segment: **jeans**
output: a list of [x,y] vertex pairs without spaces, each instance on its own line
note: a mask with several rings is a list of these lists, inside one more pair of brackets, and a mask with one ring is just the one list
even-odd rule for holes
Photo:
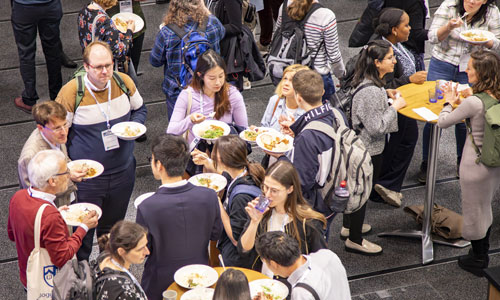
[[331,102],[330,100],[332,95],[335,94],[335,86],[333,80],[333,79],[330,73],[329,73],[325,75],[321,75],[324,83],[324,89],[325,91],[322,98],[323,103],[327,102],[325,101]]
[[[450,80],[464,84],[468,84],[468,78],[466,72],[459,72],[459,67],[446,62],[441,61],[431,57],[427,78],[428,81],[441,80]],[[456,148],[458,163],[462,155],[462,153],[466,138],[466,127],[464,123],[460,123],[455,126]],[[422,160],[426,162],[428,160],[430,133],[430,125],[426,122],[423,132],[423,143]]]

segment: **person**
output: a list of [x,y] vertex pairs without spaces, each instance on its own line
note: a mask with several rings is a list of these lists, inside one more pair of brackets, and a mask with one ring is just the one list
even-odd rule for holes
[[267,106],[261,121],[261,126],[266,127],[270,127],[280,132],[281,127],[279,121],[280,117],[283,116],[292,120],[298,119],[304,112],[301,108],[299,108],[295,100],[295,92],[292,84],[292,80],[295,73],[301,70],[308,70],[309,67],[298,64],[294,64],[289,66],[284,70],[282,79],[275,89],[275,94],[270,98]]
[[35,246],[34,241],[34,228],[35,218],[39,209],[42,205],[47,204],[42,215],[40,229],[40,247],[46,249],[54,266],[60,268],[73,257],[82,244],[82,240],[89,229],[96,227],[98,220],[96,212],[92,211],[82,218],[82,222],[70,237],[66,224],[54,202],[55,195],[67,190],[69,178],[69,172],[64,154],[57,150],[41,150],[31,160],[28,166],[29,181],[32,185],[28,188],[17,191],[10,200],[9,206],[7,230],[9,239],[16,243],[20,279],[24,287],[27,288],[27,278],[26,274],[28,258]]
[[[190,86],[181,92],[175,104],[174,110],[167,128],[167,133],[179,135],[183,134],[185,131],[189,131],[187,143],[192,143],[194,136],[192,129],[193,125],[200,123],[209,118],[214,112],[213,119],[232,124],[233,123],[239,126],[248,127],[248,122],[246,109],[243,97],[237,88],[226,82],[226,67],[222,57],[212,50],[208,50],[199,57],[192,81]],[[192,107],[188,113],[188,107]]]
[[[371,200],[385,202],[400,208],[402,197],[401,189],[406,172],[411,162],[413,154],[418,138],[418,130],[417,121],[397,113],[397,131],[391,133],[390,138],[380,158],[383,162],[380,167],[377,181],[374,182],[374,189],[380,196],[372,194]],[[402,43],[407,41],[411,32],[410,21],[409,15],[403,10],[398,8],[385,8],[374,22],[376,25],[375,31],[378,35],[377,39],[390,42],[396,62],[392,72],[387,72],[383,78],[385,82],[384,86],[388,89],[394,89],[409,83],[421,84],[426,81],[427,71],[417,71],[415,58],[412,54]]]
[[[347,300],[351,299],[350,290],[348,281],[346,271],[337,255],[329,249],[321,249],[316,252],[305,255],[301,252],[297,240],[282,232],[278,231],[272,231],[259,236],[255,246],[261,258],[275,274],[287,279],[291,286],[290,297],[291,300],[309,299],[330,299]],[[314,297],[314,292],[317,297]]]
[[[340,50],[339,40],[337,30],[337,22],[335,14],[328,8],[321,7],[312,14],[304,25],[304,33],[307,45],[310,49],[314,49],[314,62],[311,68],[316,71],[321,75],[324,82],[324,88],[325,92],[322,97],[323,100],[329,99],[335,92],[335,86],[331,74],[333,73],[337,78],[341,78],[345,72],[345,68]],[[281,6],[275,28],[281,27],[283,9],[287,7],[287,12],[290,18],[295,21],[299,21],[303,19],[316,1],[314,0],[286,0]]]
[[248,280],[244,273],[240,270],[234,269],[229,268],[222,273],[219,278],[217,282],[213,296],[212,300],[248,300],[252,299],[250,293],[249,285]]
[[[251,262],[244,258],[240,257],[236,245],[248,220],[248,216],[245,209],[249,201],[253,200],[256,196],[260,195],[260,187],[264,179],[265,172],[261,165],[257,163],[250,163],[248,160],[247,144],[238,136],[234,135],[220,137],[216,140],[211,154],[212,159],[208,160],[206,155],[195,149],[193,155],[193,161],[204,166],[207,172],[215,172],[223,175],[226,179],[228,183],[223,196],[223,211],[222,211],[225,230],[222,236],[219,240],[217,246],[221,253],[226,266],[251,267]],[[257,194],[251,194],[255,190]],[[229,216],[225,221],[225,215]]]
[[464,145],[463,154],[460,164],[460,186],[462,197],[462,209],[463,219],[462,234],[464,238],[470,240],[472,247],[467,255],[459,257],[458,264],[461,268],[478,276],[483,276],[483,270],[488,267],[489,259],[488,255],[490,234],[492,222],[492,201],[499,186],[500,176],[500,167],[487,167],[478,160],[474,144],[482,151],[485,122],[485,110],[482,97],[491,98],[497,102],[500,97],[500,76],[498,72],[500,68],[500,56],[496,53],[485,50],[479,50],[471,53],[471,58],[468,62],[466,72],[474,94],[460,101],[456,88],[448,87],[444,94],[445,103],[438,120],[438,127],[447,128],[465,119],[470,121],[470,133]]
[[[68,124],[66,120],[67,113],[65,108],[60,104],[54,101],[46,101],[35,105],[32,110],[33,117],[37,125],[23,146],[18,162],[18,177],[21,190],[29,188],[30,184],[28,172],[28,165],[32,158],[39,152],[43,150],[48,150],[52,149],[59,150],[63,153],[67,162],[70,162],[67,152],[66,144],[68,132]],[[87,173],[86,170],[80,170],[73,168],[70,172],[70,176],[71,180],[68,184],[68,189],[61,194],[57,194],[54,202],[57,207],[65,205],[69,205],[74,196],[77,187],[71,182],[80,182]]]
[[273,25],[277,20],[279,15],[280,7],[284,0],[269,0],[267,1],[263,1],[263,9],[258,11],[259,22],[260,28],[260,35],[258,43],[259,50],[265,53],[267,53],[272,40],[273,29]]
[[[178,36],[167,26],[163,26],[156,36],[154,45],[151,51],[150,58],[150,62],[153,67],[164,67],[164,78],[162,86],[163,92],[166,96],[167,111],[169,121],[172,115],[177,98],[182,90],[179,84],[179,79],[182,63],[182,57],[181,42]],[[217,18],[210,13],[201,0],[172,0],[169,5],[167,13],[163,19],[163,25],[168,24],[175,24],[179,27],[184,29],[188,33],[196,28],[206,22],[206,27],[205,36],[214,51],[220,53],[219,43],[225,35],[225,29]]]
[[141,264],[150,252],[148,248],[147,230],[142,226],[133,222],[127,221],[119,221],[111,228],[110,233],[99,237],[98,242],[99,248],[101,253],[96,261],[91,265],[95,275],[96,284],[95,286],[96,300],[146,300],[148,299],[142,288],[135,277],[130,271],[131,264]]
[[[69,156],[72,160],[83,159],[90,159],[100,162],[104,167],[104,171],[99,177],[77,183],[77,194],[78,202],[86,202],[96,204],[101,208],[103,213],[97,231],[97,236],[107,233],[116,222],[124,218],[135,181],[135,170],[136,162],[133,154],[134,148],[134,141],[118,140],[110,131],[111,126],[124,121],[145,122],[147,111],[140,94],[130,77],[123,73],[117,72],[129,91],[127,95],[113,78],[113,56],[109,45],[101,41],[95,41],[87,46],[84,51],[83,60],[86,73],[84,77],[85,91],[80,104],[76,107],[75,99],[77,87],[76,79],[69,81],[61,90],[56,100],[64,106],[68,112],[67,121],[70,127],[68,137],[67,149]],[[78,254],[79,260],[88,259],[92,249],[94,230],[90,230],[86,237]]]
[[[78,31],[80,43],[83,52],[88,45],[94,41],[99,40],[108,43],[112,50],[113,60],[117,65],[115,67],[121,72],[126,72],[129,66],[125,67],[132,43],[133,33],[135,29],[135,22],[132,20],[127,20],[126,32],[122,33],[106,12],[106,10],[118,4],[118,0],[95,0],[80,10],[77,21],[78,23]],[[92,27],[95,22],[95,28]]]
[[[435,13],[433,20],[428,33],[430,43],[433,44],[432,55],[429,65],[427,81],[442,80],[449,80],[463,84],[468,84],[467,75],[464,71],[470,54],[473,50],[483,46],[496,51],[500,51],[500,12],[494,0],[467,1],[461,0],[444,0]],[[492,32],[496,38],[480,46],[467,42],[460,38],[459,33],[464,30],[465,26],[468,28],[480,29]],[[422,161],[418,177],[418,181],[424,184],[426,183],[428,152],[429,154],[430,125],[426,124],[423,131],[422,152]],[[456,149],[457,155],[457,177],[459,174],[459,167],[466,138],[466,131],[464,123],[458,122],[455,126]]]
[[[316,120],[333,126],[335,117],[331,107],[328,103],[322,104],[321,97],[324,93],[322,77],[316,72],[311,70],[303,70],[296,73],[292,80],[292,84],[295,91],[295,98],[298,106],[306,112],[294,122],[284,120],[280,122],[283,132],[294,136],[294,148],[286,155],[273,155],[279,159],[290,160],[295,166],[300,177],[301,189],[304,197],[316,211],[320,212],[326,217],[328,222],[326,227],[325,236],[328,241],[331,222],[335,214],[324,202],[321,189],[325,184],[330,173],[331,159],[334,143],[332,139],[324,133],[314,130],[304,130],[308,123]],[[346,240],[346,249],[357,249],[365,253],[372,254],[381,253],[382,248],[375,244],[361,237],[362,233],[368,233],[372,227],[368,224],[363,224],[366,206],[362,206],[362,208],[348,215],[344,213],[344,218],[349,218],[350,227],[342,228],[341,236],[350,238],[348,243]]]
[[267,169],[265,178],[262,187],[262,194],[270,200],[269,205],[263,213],[255,208],[258,203],[257,199],[250,201],[245,209],[249,215],[249,219],[241,236],[238,242],[238,250],[241,256],[246,258],[252,263],[251,268],[260,271],[265,275],[272,277],[273,273],[269,266],[262,261],[257,254],[255,247],[255,242],[258,237],[269,231],[282,231],[289,235],[298,242],[301,253],[308,254],[328,247],[323,237],[322,230],[326,224],[326,219],[322,214],[313,210],[303,197],[298,174],[294,166],[290,163],[286,161],[278,161]]
[[219,202],[214,190],[203,187],[195,186],[182,178],[190,155],[188,145],[182,137],[167,134],[162,134],[155,139],[152,144],[151,168],[155,179],[160,180],[162,184],[154,194],[139,204],[137,211],[136,222],[148,229],[148,244],[151,252],[145,264],[141,283],[149,300],[161,300],[163,291],[167,289],[174,280],[174,274],[177,269],[190,264],[208,264],[208,254],[207,247],[210,241],[216,241],[220,238],[223,228],[221,220]]
[[36,43],[37,30],[38,30],[46,62],[48,78],[49,96],[51,100],[55,99],[62,85],[60,33],[59,26],[63,15],[61,1],[59,0],[42,0],[38,1],[16,0],[11,1],[12,10],[11,19],[12,27],[19,57],[20,71],[24,86],[24,89],[21,96],[14,99],[14,103],[15,107],[27,113],[31,113],[32,108],[39,98],[36,88],[36,70],[35,65]]

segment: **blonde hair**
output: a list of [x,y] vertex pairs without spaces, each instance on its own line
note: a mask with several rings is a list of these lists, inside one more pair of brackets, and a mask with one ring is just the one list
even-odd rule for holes
[[163,20],[163,24],[175,24],[181,28],[182,28],[191,20],[201,25],[204,20],[210,15],[210,11],[206,7],[202,0],[171,0],[168,10]]
[[309,67],[299,64],[294,64],[289,66],[283,71],[283,75],[282,79],[277,86],[275,90],[275,94],[278,95],[278,99],[284,98],[282,90],[283,88],[283,83],[284,79],[283,79],[287,73],[295,73],[301,70],[309,70]]
[[[298,21],[302,20],[309,11],[311,9],[313,2],[313,0],[293,0],[291,4],[287,7],[287,12],[291,19],[294,20]],[[285,3],[282,5],[286,5],[286,1]]]

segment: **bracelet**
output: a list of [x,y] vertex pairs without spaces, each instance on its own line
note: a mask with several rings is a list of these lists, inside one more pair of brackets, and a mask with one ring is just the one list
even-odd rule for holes
[[449,105],[451,105],[451,103],[447,102],[446,101],[443,105],[443,108]]

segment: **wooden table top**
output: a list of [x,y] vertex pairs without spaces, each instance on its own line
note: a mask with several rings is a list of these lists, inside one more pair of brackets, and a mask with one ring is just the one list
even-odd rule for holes
[[[419,84],[409,83],[396,89],[401,92],[402,97],[406,100],[407,106],[399,110],[398,112],[405,116],[420,121],[428,122],[419,115],[413,111],[414,108],[425,107],[427,108],[439,116],[444,104],[444,99],[439,100],[435,103],[430,103],[429,100],[428,89],[435,89],[435,81],[427,81],[423,84]],[[429,123],[436,123],[437,119],[433,121],[429,121]]]
[[[230,268],[242,271],[246,276],[249,282],[259,279],[270,279],[267,276],[259,272],[250,269],[235,267],[227,267],[226,269]],[[189,290],[180,286],[176,283],[174,281],[168,288],[168,290],[173,290],[177,292],[177,300],[180,300],[180,298],[183,294]],[[219,275],[220,276],[224,271],[225,270],[221,267],[215,267],[214,269],[216,270]],[[212,287],[214,289],[216,284],[210,287]]]

